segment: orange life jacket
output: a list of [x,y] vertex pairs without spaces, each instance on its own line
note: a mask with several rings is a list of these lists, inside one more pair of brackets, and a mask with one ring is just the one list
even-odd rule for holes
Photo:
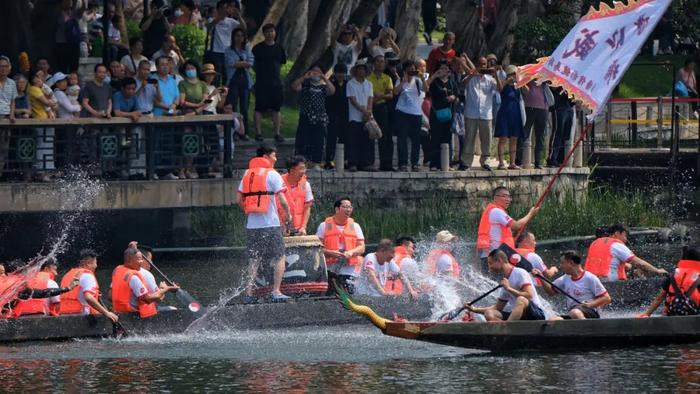
[[257,157],[250,160],[248,169],[244,175],[242,183],[243,187],[242,193],[244,204],[244,210],[246,214],[253,213],[264,213],[268,211],[270,199],[275,193],[267,190],[266,179],[269,172],[274,171],[270,162],[265,158],[261,157]]
[[[352,218],[348,218],[341,234],[332,216],[325,219],[325,227],[323,243],[325,248],[331,250],[339,250],[339,246],[342,240],[346,250],[354,249],[358,243],[358,238],[354,228],[354,221]],[[361,267],[362,260],[362,256],[355,256],[347,260],[347,264],[352,266]],[[326,264],[330,265],[334,264],[339,260],[335,257],[326,256]]]
[[[478,229],[477,240],[477,249],[480,250],[484,249],[490,251],[491,249],[490,229],[491,225],[489,218],[490,212],[495,208],[502,208],[490,202],[486,207],[486,208],[481,217]],[[512,232],[510,227],[506,225],[499,225],[501,228],[501,237],[498,241],[506,244],[512,248],[515,248]]]
[[[403,290],[403,282],[397,277],[392,276],[387,278],[384,288],[385,291],[390,294],[400,295]],[[401,263],[405,257],[410,257],[408,252],[405,246],[396,246],[394,249],[394,257],[393,261],[401,268]]]
[[[32,298],[27,300],[18,300],[14,308],[14,314],[16,318],[23,315],[40,314],[57,316],[58,314],[56,309],[50,309],[46,298],[38,298],[36,299]],[[36,276],[27,282],[27,287],[31,289],[44,290],[48,288],[48,281],[53,280],[54,276],[53,274],[46,272],[38,272]]]
[[[60,314],[79,314],[83,312],[83,307],[78,298],[79,293],[81,290],[81,286],[77,286],[68,292],[61,295]],[[73,268],[67,272],[61,280],[60,287],[69,287],[74,278],[83,274],[84,273],[94,276],[93,272],[84,268]],[[90,306],[90,314],[99,314],[99,312]],[[99,284],[95,298],[99,298]]]
[[[698,307],[700,307],[700,290],[697,285],[690,291],[693,286],[700,276],[700,261],[690,260],[680,260],[674,272],[673,278],[678,286],[679,290]],[[674,286],[670,285],[668,289],[665,305],[666,305],[666,309],[665,313],[668,314],[668,308],[671,303],[677,296]]]
[[[303,223],[303,217],[305,205],[305,193],[307,180],[305,176],[301,178],[295,188],[292,188],[288,181],[288,174],[284,174],[282,177],[286,190],[284,193],[285,198],[288,204],[294,229],[300,229]],[[277,206],[281,224],[285,220],[281,203],[277,199]]]
[[[593,241],[589,247],[587,257],[585,262],[584,269],[600,277],[608,277],[613,257],[611,250],[612,246],[617,243],[622,243],[621,241],[610,237],[602,237]],[[625,280],[627,279],[624,262],[620,262],[618,269],[618,280]]]
[[135,309],[129,302],[132,292],[130,286],[130,282],[133,276],[137,277],[147,289],[146,282],[139,271],[131,269],[123,265],[119,265],[114,270],[112,276],[112,303],[114,312],[121,313],[129,313],[138,312],[141,318],[147,318],[157,314],[157,307],[155,302],[147,303],[139,297],[137,303],[139,307]]
[[[531,248],[515,248],[515,249],[519,255],[520,254],[523,258],[527,259],[528,254],[536,252],[535,251],[535,249]],[[542,282],[540,278],[536,277],[535,278],[533,274],[533,278],[535,282],[536,286],[542,286]],[[544,271],[542,274],[544,275]]]
[[435,249],[431,251],[426,260],[426,273],[429,275],[435,275],[437,272],[437,263],[439,258],[443,255],[447,255],[451,261],[452,269],[452,277],[456,279],[460,279],[460,268],[459,264],[449,250],[443,249]]

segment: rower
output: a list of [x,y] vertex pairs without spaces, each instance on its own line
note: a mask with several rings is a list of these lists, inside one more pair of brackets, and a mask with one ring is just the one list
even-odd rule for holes
[[436,234],[436,248],[431,251],[426,259],[426,275],[446,276],[456,279],[460,279],[460,267],[458,262],[452,253],[456,245],[457,237],[447,230],[443,230]]
[[286,235],[307,235],[307,227],[314,199],[311,187],[305,175],[306,169],[305,158],[302,156],[293,156],[287,162],[287,173],[281,176],[285,187],[284,195],[289,206],[289,209],[292,220],[291,225],[284,220],[282,206],[278,200],[277,208],[280,215],[280,221]]
[[[60,295],[56,295],[48,298],[37,298],[31,297],[27,299],[19,299],[13,310],[16,317],[24,315],[38,314],[58,316],[60,304]],[[57,264],[55,258],[49,256],[41,267],[39,272],[31,279],[27,283],[27,287],[33,290],[58,289],[58,285],[54,280],[57,274]],[[78,283],[71,283],[71,291]]]
[[280,289],[285,269],[285,249],[277,207],[276,198],[284,210],[285,222],[291,221],[288,204],[284,194],[285,189],[283,179],[273,168],[277,158],[277,148],[263,145],[256,150],[256,157],[250,160],[249,167],[239,185],[236,197],[236,203],[243,209],[247,216],[246,229],[246,244],[249,263],[248,272],[248,279],[243,300],[246,304],[257,301],[253,295],[253,286],[260,264],[264,265],[264,269],[273,268],[273,282],[271,296],[273,302],[284,302],[291,298],[281,293]]
[[[553,266],[548,268],[544,263],[543,259],[535,252],[536,246],[536,239],[534,234],[528,231],[525,231],[518,237],[516,245],[517,245],[516,251],[527,260],[531,263],[533,267],[543,274],[546,278],[551,279],[558,273],[558,269]],[[542,283],[539,278],[534,278],[535,284],[541,287]]]
[[667,277],[663,284],[661,289],[652,303],[647,310],[637,317],[650,317],[663,302],[664,306],[663,314],[667,316],[679,316],[696,315],[700,314],[700,250],[696,248],[689,248],[684,251],[682,258],[677,264],[675,269],[672,274]]
[[153,293],[150,293],[146,285],[146,282],[140,272],[143,258],[142,254],[137,248],[129,247],[124,252],[124,260],[123,264],[116,267],[112,274],[112,304],[115,312],[122,313],[127,313],[138,312],[141,318],[147,318],[157,314],[156,301],[162,301],[168,291],[175,292],[180,288],[175,285],[171,286],[165,285]]
[[500,283],[502,288],[496,304],[483,308],[477,308],[467,304],[463,305],[472,312],[483,314],[487,321],[541,320],[545,320],[545,315],[540,306],[541,302],[529,273],[525,270],[510,264],[508,257],[503,251],[497,249],[490,252],[487,258],[487,263],[490,271],[504,276]]
[[[554,285],[583,303],[577,303],[572,299],[566,297],[566,307],[568,311],[567,315],[558,316],[551,319],[553,320],[568,319],[595,319],[600,318],[599,308],[603,306],[611,303],[612,299],[598,277],[587,271],[582,266],[582,259],[578,252],[571,250],[561,252],[560,261],[560,266],[565,275],[562,276],[553,281]],[[542,285],[544,289],[548,294],[552,295],[559,294],[558,290],[545,281]],[[532,271],[533,275],[538,275],[543,273],[535,267]]]
[[[417,283],[419,275],[419,268],[417,263],[414,258],[414,253],[415,241],[413,237],[407,236],[400,236],[395,240],[394,257],[392,260],[399,268],[403,276],[412,283]],[[403,291],[403,283],[396,275],[388,278],[385,286],[385,290],[394,294],[401,294]]]
[[513,219],[508,215],[506,210],[510,206],[512,199],[510,192],[506,187],[500,186],[494,189],[492,195],[492,201],[488,203],[481,217],[478,229],[477,242],[476,249],[482,261],[482,267],[486,267],[487,257],[490,252],[498,248],[503,242],[512,248],[515,248],[512,232],[512,230],[518,230],[532,218],[539,208],[535,207],[531,208],[527,214],[517,221]]
[[627,276],[625,268],[628,263],[633,267],[638,267],[650,272],[660,275],[667,274],[666,270],[658,268],[638,257],[625,245],[628,240],[629,231],[623,224],[615,224],[609,228],[609,236],[600,237],[592,242],[589,248],[585,264],[585,269],[590,272],[596,275],[604,281],[611,281],[626,280]]
[[77,267],[71,269],[64,275],[60,283],[61,287],[67,287],[77,276],[79,281],[79,286],[62,296],[60,307],[60,314],[78,314],[82,315],[97,314],[102,314],[114,322],[118,321],[117,315],[109,311],[99,302],[100,297],[99,284],[94,274],[97,267],[97,255],[92,249],[84,249],[80,251],[80,259]]
[[323,250],[327,264],[329,285],[328,296],[335,293],[335,282],[351,294],[354,292],[353,280],[356,274],[360,272],[362,265],[362,256],[365,251],[365,239],[360,225],[351,218],[353,208],[350,199],[346,197],[340,197],[334,204],[335,215],[326,218],[318,227],[316,234],[324,246]]
[[399,267],[394,260],[394,246],[392,241],[388,239],[381,239],[375,252],[367,254],[364,260],[360,284],[358,288],[358,294],[364,294],[374,296],[401,295],[400,294],[386,290],[387,281],[390,279],[401,281],[412,298],[417,298],[417,293],[412,287],[409,281],[403,276]]

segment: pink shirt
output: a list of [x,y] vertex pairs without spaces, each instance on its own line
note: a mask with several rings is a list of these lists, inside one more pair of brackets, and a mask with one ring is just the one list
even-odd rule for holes
[[545,97],[544,92],[544,85],[538,85],[533,81],[529,82],[527,85],[528,89],[527,91],[523,90],[523,99],[526,107],[547,110],[548,108]]

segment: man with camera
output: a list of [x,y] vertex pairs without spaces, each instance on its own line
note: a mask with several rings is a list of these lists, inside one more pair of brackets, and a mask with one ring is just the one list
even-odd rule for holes
[[152,58],[154,53],[160,49],[164,38],[171,30],[171,26],[164,14],[164,12],[168,7],[163,0],[151,0],[150,7],[150,11],[149,15],[143,18],[140,27],[143,34],[143,43],[144,49],[143,53],[147,58]]

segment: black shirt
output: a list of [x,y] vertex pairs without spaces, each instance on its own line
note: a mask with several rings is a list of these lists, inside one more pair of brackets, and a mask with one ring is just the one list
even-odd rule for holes
[[459,92],[455,82],[450,78],[445,82],[439,78],[435,78],[431,83],[429,88],[429,92],[432,103],[433,110],[439,110],[447,107],[451,107],[452,104],[447,101],[447,97],[452,95],[456,96]]
[[256,85],[269,86],[273,86],[277,87],[282,85],[280,73],[282,64],[286,63],[286,55],[282,46],[277,43],[270,45],[262,42],[253,47],[252,52],[255,58],[253,67],[256,73]]
[[348,122],[348,100],[346,94],[347,80],[343,81],[342,86],[339,82],[333,75],[330,80],[335,89],[335,94],[326,97],[326,110],[329,116],[336,122],[343,121]]
[[143,49],[144,47],[143,55],[150,59],[154,53],[161,49],[162,44],[165,37],[168,33],[165,17],[161,17],[153,20],[148,29],[143,32]]

